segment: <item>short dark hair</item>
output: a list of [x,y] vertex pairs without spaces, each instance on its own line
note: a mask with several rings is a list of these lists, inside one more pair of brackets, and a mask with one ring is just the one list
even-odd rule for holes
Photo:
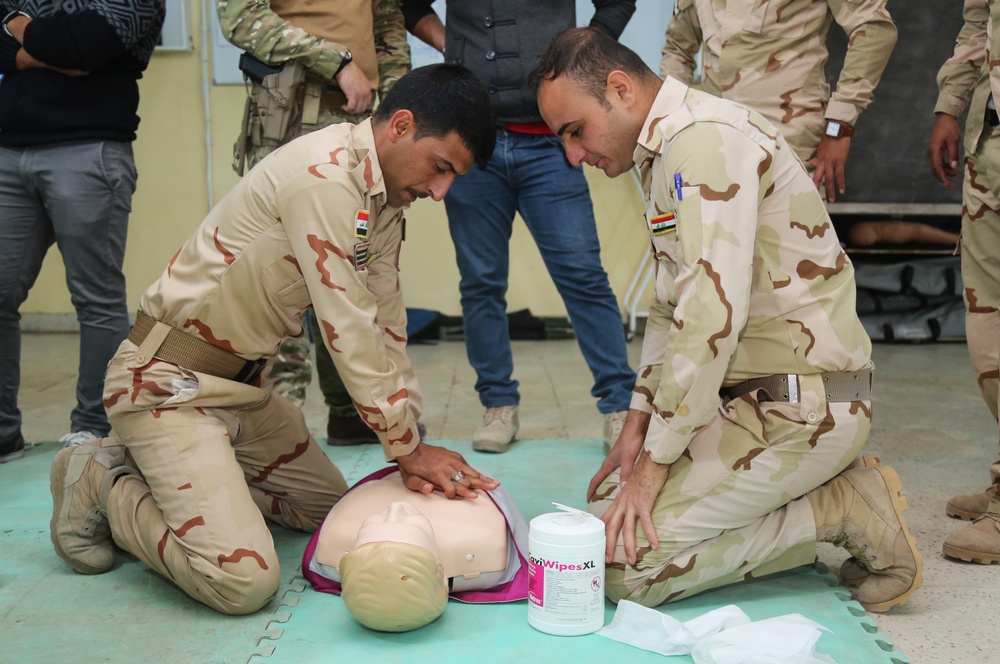
[[387,122],[397,110],[409,110],[413,115],[417,130],[415,140],[427,136],[441,139],[454,131],[472,153],[476,163],[483,169],[492,155],[496,140],[495,122],[486,88],[471,71],[458,64],[440,63],[417,68],[400,78],[382,101],[374,115],[374,123]]
[[636,53],[605,34],[593,28],[573,28],[564,31],[554,38],[534,69],[529,75],[528,82],[535,93],[543,80],[553,80],[564,74],[574,80],[583,91],[598,99],[606,109],[611,108],[605,97],[608,76],[612,71],[620,70],[632,77],[639,84],[652,88],[660,84],[661,80]]

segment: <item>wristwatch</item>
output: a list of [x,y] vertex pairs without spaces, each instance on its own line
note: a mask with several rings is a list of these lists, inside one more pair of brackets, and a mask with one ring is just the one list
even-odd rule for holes
[[342,59],[340,64],[334,75],[335,76],[341,72],[346,66],[352,62],[353,58],[352,54],[350,50],[345,48],[345,49],[341,54]]
[[30,19],[32,18],[30,15],[18,10],[15,10],[10,12],[1,19],[3,30],[7,35],[13,37],[7,26],[7,23],[17,16],[23,16]]
[[832,120],[828,120],[825,131],[825,135],[832,138],[852,137],[856,135],[856,131],[848,124],[840,121]]

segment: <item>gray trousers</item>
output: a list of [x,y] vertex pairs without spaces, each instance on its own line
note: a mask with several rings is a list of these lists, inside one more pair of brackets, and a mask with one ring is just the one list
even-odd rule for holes
[[20,308],[37,277],[49,247],[56,242],[63,259],[67,284],[81,329],[76,405],[71,415],[71,432],[87,430],[103,437],[110,429],[101,399],[106,365],[129,330],[123,263],[128,219],[137,177],[130,143],[111,141],[81,141],[24,148],[0,147],[0,440],[17,434],[22,418],[16,402],[20,383]]

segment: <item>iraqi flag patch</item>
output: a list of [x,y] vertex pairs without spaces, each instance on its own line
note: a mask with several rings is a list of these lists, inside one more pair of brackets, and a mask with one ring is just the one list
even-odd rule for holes
[[671,213],[660,215],[650,219],[649,223],[652,234],[656,236],[667,234],[676,230],[675,214]]
[[369,210],[358,210],[356,214],[355,227],[355,234],[357,238],[364,239],[368,237]]

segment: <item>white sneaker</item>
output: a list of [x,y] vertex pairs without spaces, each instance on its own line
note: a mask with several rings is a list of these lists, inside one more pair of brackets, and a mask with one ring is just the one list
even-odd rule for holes
[[505,453],[518,432],[519,424],[516,405],[487,409],[481,426],[477,428],[473,435],[473,448],[478,451],[496,453]]
[[609,413],[605,415],[604,432],[604,442],[603,446],[604,454],[608,455],[613,447],[616,443],[621,433],[628,414],[628,410]]
[[83,431],[73,432],[60,437],[59,442],[64,443],[64,447],[75,447],[83,445],[90,441],[100,437],[91,432],[83,430]]

